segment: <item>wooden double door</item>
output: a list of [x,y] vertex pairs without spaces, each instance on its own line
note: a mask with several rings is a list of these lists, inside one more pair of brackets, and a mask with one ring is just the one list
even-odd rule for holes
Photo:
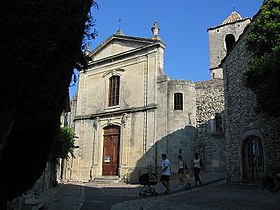
[[104,134],[103,139],[104,137],[103,152],[102,171],[102,175],[112,175],[114,176],[119,174],[119,154],[120,134],[120,127],[118,126],[113,125],[104,128]]
[[248,182],[253,181],[261,181],[263,176],[264,171],[264,167],[263,148],[260,139],[256,136],[248,136],[245,140],[243,147],[242,155],[243,157],[243,180]]

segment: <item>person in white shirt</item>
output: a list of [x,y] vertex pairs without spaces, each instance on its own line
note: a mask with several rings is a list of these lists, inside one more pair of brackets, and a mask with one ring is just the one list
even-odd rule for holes
[[170,184],[171,168],[171,163],[168,159],[166,155],[167,154],[162,154],[162,159],[163,159],[161,167],[161,171],[160,169],[159,174],[161,174],[160,180],[163,185],[166,189],[167,190],[163,193],[166,195],[170,194]]
[[181,183],[184,183],[184,176],[185,170],[184,172],[185,167],[185,163],[183,159],[182,160],[182,155],[178,155],[178,164],[179,168],[178,170],[179,178]]
[[194,156],[193,168],[195,179],[195,184],[196,182],[195,186],[197,186],[198,181],[200,186],[202,184],[201,181],[201,180],[199,175],[201,167],[202,163],[201,165],[201,160],[198,156],[198,153],[195,153]]

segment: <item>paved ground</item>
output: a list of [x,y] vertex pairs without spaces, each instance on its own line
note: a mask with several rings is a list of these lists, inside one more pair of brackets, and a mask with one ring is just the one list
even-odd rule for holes
[[[143,197],[137,196],[142,186],[140,185],[129,185],[122,183],[105,183],[61,184],[57,187],[43,193],[40,197],[40,201],[44,205],[43,209],[56,210],[76,210],[80,209],[85,200],[85,188],[91,188],[89,187],[100,188],[108,196],[123,196],[130,197],[134,200],[130,200],[120,203],[114,204],[110,210],[166,210],[170,209],[174,210],[189,209],[200,210],[198,209],[207,210],[224,210],[238,209],[247,210],[280,210],[280,191],[273,193],[264,189],[258,185],[239,185],[227,184],[225,183],[223,174],[213,174],[210,173],[202,175],[203,184],[201,187],[183,188],[178,179],[172,179],[171,195],[161,195],[164,190],[161,184],[159,182],[155,187],[156,191],[159,192],[159,196],[151,196]],[[95,209],[93,205],[93,210]]]
[[145,198],[145,201],[141,200],[128,201],[115,205],[110,209],[115,210],[141,210],[139,209],[148,210],[155,210],[153,209],[162,210],[186,210],[184,209],[193,210],[233,210],[237,209],[244,210],[280,210],[280,192],[273,193],[261,188],[260,186],[236,185],[229,185],[222,181],[221,182],[215,183],[197,188],[166,196],[162,196],[147,198]]
[[40,196],[40,201],[43,205],[43,209],[54,210],[76,210],[80,209],[85,197],[83,184],[72,184],[68,183],[70,184],[60,184],[56,187],[46,191]]

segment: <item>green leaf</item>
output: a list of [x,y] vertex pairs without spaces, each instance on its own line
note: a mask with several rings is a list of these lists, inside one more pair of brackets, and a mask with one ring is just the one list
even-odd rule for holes
[[76,138],[74,131],[69,127],[61,127],[56,137],[56,141],[54,147],[52,157],[55,159],[60,158],[64,159],[68,159],[70,156],[74,157],[75,142],[75,138]]
[[280,100],[279,94],[280,90],[280,52],[280,0],[269,0],[262,6],[261,10],[256,19],[251,25],[247,37],[247,49],[253,53],[253,56],[244,71],[244,76],[243,81],[245,86],[251,89],[256,94],[258,110],[270,116],[280,116],[279,108]]

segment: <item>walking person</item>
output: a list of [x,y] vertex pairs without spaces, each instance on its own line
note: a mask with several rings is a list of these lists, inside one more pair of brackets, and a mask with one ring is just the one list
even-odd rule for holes
[[171,163],[167,157],[166,154],[162,154],[162,158],[163,162],[162,160],[161,171],[160,169],[159,174],[161,174],[160,181],[166,189],[164,193],[166,195],[170,194],[170,185],[171,169]]
[[199,181],[199,185],[203,184],[202,183],[199,175],[200,173],[202,162],[200,158],[199,159],[198,154],[197,151],[194,155],[193,169],[195,178],[195,185],[196,187]]
[[178,164],[179,168],[178,171],[179,179],[181,184],[185,184],[184,178],[185,170],[185,163],[182,157],[182,155],[178,155]]

